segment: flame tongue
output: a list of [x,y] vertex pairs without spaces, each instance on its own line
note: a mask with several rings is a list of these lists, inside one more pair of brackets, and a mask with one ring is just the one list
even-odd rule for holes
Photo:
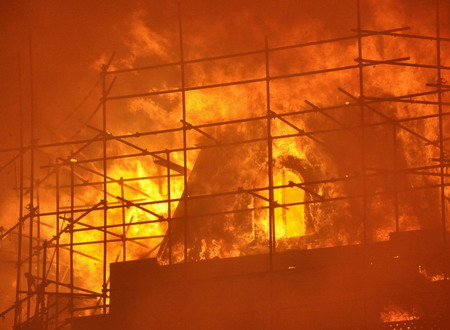
[[[189,178],[188,185],[189,198],[187,205],[183,199],[175,211],[173,225],[171,233],[167,233],[158,256],[167,261],[169,240],[174,247],[184,245],[185,229],[186,227],[190,260],[197,260],[214,257],[225,257],[236,256],[245,251],[250,243],[257,239],[259,225],[253,221],[258,214],[265,211],[253,211],[249,210],[254,203],[252,195],[243,192],[237,193],[239,188],[254,187],[259,185],[261,180],[261,172],[253,169],[261,167],[260,159],[264,159],[264,145],[254,146],[227,146],[204,149],[199,153],[197,160]],[[211,194],[214,196],[199,198],[199,196]],[[233,210],[242,210],[242,212],[228,213]],[[182,219],[187,214],[187,220]],[[186,195],[185,191],[182,198]]]

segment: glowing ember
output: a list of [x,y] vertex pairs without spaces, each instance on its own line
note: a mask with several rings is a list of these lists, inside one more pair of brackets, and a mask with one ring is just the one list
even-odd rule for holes
[[404,310],[394,305],[388,305],[390,306],[384,308],[384,310],[381,314],[380,319],[383,323],[395,322],[406,321],[418,320],[419,318],[415,310],[409,311]]

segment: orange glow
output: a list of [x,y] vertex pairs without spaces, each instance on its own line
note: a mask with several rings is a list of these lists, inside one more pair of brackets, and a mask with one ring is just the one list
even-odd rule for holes
[[406,321],[410,321],[419,319],[419,318],[414,310],[412,312],[408,311],[406,311],[394,305],[389,305],[387,308],[386,306],[384,310],[381,314],[380,319],[383,323],[395,322]]
[[[0,192],[0,204],[4,205],[0,229],[16,226],[21,184],[21,214],[34,220],[26,223],[20,260],[32,260],[18,272],[17,297],[25,297],[31,285],[24,275],[29,272],[52,291],[93,293],[94,309],[75,311],[76,316],[100,313],[98,306],[109,301],[110,263],[152,258],[160,266],[190,262],[269,254],[270,270],[300,272],[301,265],[279,262],[281,270],[273,268],[273,254],[333,247],[347,254],[347,247],[397,244],[393,235],[408,231],[448,231],[448,204],[450,189],[448,178],[449,104],[450,15],[447,7],[436,27],[434,8],[421,2],[378,0],[344,1],[326,0],[295,3],[220,1],[215,4],[199,0],[181,2],[179,16],[177,3],[113,4],[113,8],[89,11],[85,5],[56,5],[28,14],[36,26],[27,54],[31,66],[18,71],[31,80],[23,90],[25,120],[19,121],[18,110],[5,100],[6,123],[21,122],[0,130],[6,154],[16,153],[0,183],[13,188],[16,195]],[[419,311],[391,304],[379,304],[374,317],[384,323],[419,319]],[[441,269],[435,273],[415,264],[411,272],[424,283],[448,281]],[[409,259],[400,248],[387,258],[392,265],[405,265]],[[18,33],[10,36],[8,57],[16,56]],[[24,126],[22,148],[7,145]],[[47,272],[42,272],[44,241],[49,242]],[[377,270],[384,256],[371,256],[368,268]],[[339,276],[352,277],[340,269],[337,276],[323,287],[339,285]],[[86,13],[85,24],[71,20],[74,14]],[[0,96],[9,101],[10,89],[0,87]],[[437,43],[436,28],[440,27],[444,39]],[[20,183],[20,160],[26,164]],[[357,252],[353,260],[344,260],[350,264],[360,262]],[[48,32],[64,25],[68,30]],[[53,281],[45,284],[44,275]]]

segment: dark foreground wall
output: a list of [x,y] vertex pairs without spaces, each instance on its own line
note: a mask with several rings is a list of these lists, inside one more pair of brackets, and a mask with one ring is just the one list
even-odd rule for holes
[[158,267],[154,259],[111,264],[111,308],[109,317],[92,319],[88,318],[75,320],[73,328],[89,329],[89,322],[96,323],[95,328],[124,329],[350,329],[376,328],[383,327],[380,322],[380,314],[392,305],[413,313],[425,322],[438,323],[437,328],[445,329],[443,316],[448,315],[447,280],[431,281],[432,275],[443,273],[445,266],[442,245],[438,235],[432,232],[408,232],[393,235],[390,241],[363,246],[351,246],[302,251],[290,251],[275,254],[273,272],[269,272],[269,255],[261,255]]

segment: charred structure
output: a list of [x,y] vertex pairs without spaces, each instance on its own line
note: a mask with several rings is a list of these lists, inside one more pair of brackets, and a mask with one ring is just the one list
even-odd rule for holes
[[[355,0],[355,28],[344,36],[273,46],[269,35],[263,38],[260,49],[201,58],[188,58],[185,54],[182,8],[178,8],[179,58],[173,62],[130,68],[117,68],[113,56],[104,64],[100,75],[102,90],[99,105],[86,121],[86,138],[41,144],[35,138],[31,120],[30,142],[22,139],[19,147],[0,150],[13,156],[1,169],[18,162],[20,209],[17,224],[1,232],[2,252],[13,246],[14,253],[1,255],[4,260],[17,263],[16,301],[0,315],[13,315],[14,329],[160,329],[242,329],[355,329],[424,327],[437,330],[449,327],[448,189],[449,129],[446,75],[450,68],[445,50],[450,44],[450,38],[442,37],[444,3],[436,0],[432,11],[436,15],[434,35],[414,34],[409,26],[388,26],[375,30],[365,26],[359,0]],[[122,125],[126,120],[125,108],[149,113],[151,129],[132,133]],[[162,87],[140,89],[140,82],[157,70],[169,70]],[[306,56],[333,52],[333,61],[317,63]],[[36,154],[49,148],[54,156],[52,163],[44,163]],[[422,43],[433,49],[432,56],[421,48]],[[123,120],[110,125],[110,116],[117,116]],[[100,127],[91,123],[97,117]]]

